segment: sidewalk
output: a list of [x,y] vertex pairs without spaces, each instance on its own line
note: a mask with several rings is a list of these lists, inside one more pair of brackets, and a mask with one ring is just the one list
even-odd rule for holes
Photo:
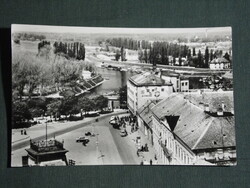
[[[126,126],[126,130],[128,134],[127,137],[132,144],[132,145],[135,149],[137,151],[138,146],[136,142],[136,138],[139,137],[140,137],[140,146],[138,147],[145,146],[146,143],[148,147],[148,151],[146,152],[139,152],[138,160],[139,162],[143,162],[143,165],[150,165],[150,160],[152,160],[152,165],[156,165],[161,164],[161,162],[158,158],[157,161],[155,158],[156,152],[153,146],[150,142],[150,140],[148,140],[146,135],[142,133],[140,129],[134,132],[131,132],[131,127],[127,121]],[[120,118],[122,116],[121,114]]]
[[[100,120],[106,117],[122,114],[127,112],[127,110],[118,109],[113,112],[108,114],[104,114],[97,117],[92,117],[84,118],[83,120],[70,122],[71,121],[59,122],[55,122],[47,123],[47,129],[48,137],[58,136],[65,133],[65,131],[71,131],[77,129],[81,127],[85,124],[93,123],[96,119]],[[33,126],[25,129],[27,134],[28,135],[21,135],[21,130],[25,130],[23,129],[12,129],[12,148],[18,145],[24,144],[24,143],[29,141],[31,139],[37,139],[45,137],[46,130],[45,129],[45,123],[36,125]]]

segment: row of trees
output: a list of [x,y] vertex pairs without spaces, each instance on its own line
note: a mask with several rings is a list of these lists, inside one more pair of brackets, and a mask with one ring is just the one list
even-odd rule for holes
[[46,36],[41,34],[33,33],[15,33],[14,35],[14,39],[23,40],[27,40],[32,41],[39,40],[41,41],[46,39]]
[[170,60],[169,61],[169,56],[171,56],[175,58],[180,57],[186,57],[190,52],[187,46],[186,45],[182,45],[174,44],[166,42],[154,42],[152,47],[151,47],[148,49],[142,49],[138,50],[138,58],[140,62],[149,63],[154,64],[152,63],[168,65]]
[[22,98],[22,96],[27,95],[31,97],[35,90],[39,89],[40,94],[44,96],[48,92],[46,88],[54,86],[56,90],[59,90],[59,87],[64,87],[65,84],[75,82],[79,79],[81,75],[85,65],[80,61],[69,61],[62,57],[58,56],[56,61],[48,60],[46,58],[33,56],[32,54],[21,52],[13,55],[12,68],[12,86],[14,98]]
[[62,115],[66,116],[66,119],[70,120],[74,119],[76,114],[81,114],[81,119],[85,115],[90,111],[98,110],[103,111],[108,105],[108,99],[103,96],[98,96],[92,99],[84,97],[79,97],[71,96],[66,98],[49,100],[44,98],[40,98],[23,100],[14,100],[12,107],[12,114],[13,128],[19,128],[30,125],[29,120],[30,120],[36,117],[47,116],[51,116],[56,120],[60,120]]
[[123,47],[127,49],[135,50],[139,50],[137,49],[140,48],[140,41],[135,40],[130,38],[111,38],[113,39],[108,39],[106,40],[106,44],[109,45],[114,46],[119,48]]
[[64,54],[66,58],[76,58],[78,60],[84,60],[85,58],[85,48],[84,44],[78,42],[70,43],[55,42],[54,45],[54,53],[57,54]]

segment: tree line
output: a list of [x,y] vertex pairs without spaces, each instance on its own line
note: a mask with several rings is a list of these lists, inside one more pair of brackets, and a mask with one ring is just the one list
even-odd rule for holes
[[74,58],[78,60],[84,60],[85,58],[85,47],[83,43],[76,42],[72,43],[68,43],[58,42],[56,41],[53,46],[54,46],[54,53],[57,54],[63,54],[67,57],[65,58]]
[[[83,96],[79,97],[73,96],[69,96],[65,98],[61,99],[55,99],[37,98],[22,100],[15,100],[12,105],[12,128],[20,128],[30,126],[31,124],[30,120],[36,117],[49,116],[57,120],[65,119],[70,120],[78,120],[84,118],[84,116],[88,116],[88,112],[93,111],[97,111],[104,112],[104,110],[108,105],[108,99],[101,95],[95,97],[91,99]],[[76,117],[75,114],[81,114],[81,117]],[[62,116],[66,116],[63,119]]]
[[175,65],[177,60],[179,66],[191,66],[203,68],[209,68],[209,62],[216,58],[223,57],[230,62],[230,56],[227,52],[223,55],[223,50],[215,50],[210,49],[210,52],[207,46],[203,55],[199,49],[197,53],[195,48],[190,48],[186,45],[176,43],[172,43],[159,41],[151,42],[143,40],[139,41],[127,38],[114,38],[112,39],[107,39],[106,42],[110,45],[120,48],[116,52],[115,58],[117,61],[121,58],[122,61],[126,60],[125,52],[124,54],[125,49],[138,50],[138,60],[143,63],[170,65],[170,64]]
[[32,41],[39,40],[41,41],[46,39],[46,36],[41,34],[29,33],[15,33],[14,36],[15,41],[16,39],[21,40],[27,40]]

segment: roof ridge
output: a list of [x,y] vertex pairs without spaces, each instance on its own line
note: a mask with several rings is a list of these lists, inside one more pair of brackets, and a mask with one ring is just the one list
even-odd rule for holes
[[199,143],[201,140],[205,135],[212,124],[212,123],[215,119],[215,118],[210,116],[211,118],[211,122],[210,120],[209,124],[205,129],[197,140],[193,147],[192,146],[192,150],[195,149],[195,148]]

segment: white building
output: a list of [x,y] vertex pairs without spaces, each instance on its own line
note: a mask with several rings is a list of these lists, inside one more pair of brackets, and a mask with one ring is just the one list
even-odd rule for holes
[[174,92],[188,92],[189,90],[189,79],[184,77],[185,76],[181,76],[180,74],[167,71],[160,71],[160,73],[159,73],[161,78],[168,82],[172,83],[173,85]]
[[84,70],[83,69],[82,74],[83,79],[87,79],[86,80],[91,78],[91,72],[86,70]]
[[229,69],[230,67],[230,63],[227,59],[223,58],[216,58],[212,60],[209,64],[209,68],[212,69]]
[[127,82],[127,91],[128,89],[127,96],[127,102],[129,110],[135,115],[137,110],[148,101],[153,100],[160,100],[165,98],[169,96],[173,91],[173,84],[164,80],[158,76],[153,72],[144,72],[146,73],[139,74],[131,77]]
[[161,101],[151,108],[152,114],[152,120],[153,144],[159,158],[164,164],[185,165],[226,165],[236,165],[236,152],[235,133],[234,116],[232,111],[233,107],[233,97],[232,92],[209,92],[211,93],[195,94],[180,94],[176,93],[172,94],[166,99]]

